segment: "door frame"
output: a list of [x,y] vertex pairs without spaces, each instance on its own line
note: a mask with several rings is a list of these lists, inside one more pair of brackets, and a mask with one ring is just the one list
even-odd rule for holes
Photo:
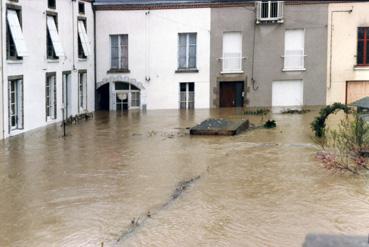
[[[222,84],[227,84],[227,83],[235,85],[238,83],[242,84],[243,87],[241,88],[243,89],[241,94],[242,102],[242,106],[235,106],[232,108],[243,107],[244,107],[246,98],[246,87],[245,89],[246,81],[244,80],[225,80],[223,81],[219,81],[219,90],[218,94],[219,100],[219,108],[228,108],[221,105],[222,99],[221,95],[222,89],[221,91]],[[237,87],[234,87],[236,95],[234,96],[237,97]],[[235,100],[236,102],[236,99]]]

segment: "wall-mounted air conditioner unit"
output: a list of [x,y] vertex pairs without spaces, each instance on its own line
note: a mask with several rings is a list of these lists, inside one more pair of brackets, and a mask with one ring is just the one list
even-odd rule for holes
[[283,15],[284,5],[284,1],[256,1],[256,18],[257,18],[256,22],[257,24],[264,23],[283,23],[284,13]]

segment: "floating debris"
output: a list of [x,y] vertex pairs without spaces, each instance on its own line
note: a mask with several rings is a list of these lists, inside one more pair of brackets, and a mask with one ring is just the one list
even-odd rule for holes
[[247,110],[243,113],[246,115],[266,115],[271,112],[270,111],[269,109],[257,109],[255,110]]
[[277,124],[276,126],[276,121],[274,120],[269,120],[264,124],[264,128],[270,129],[275,128],[276,128]]
[[250,124],[248,120],[242,120],[235,122],[225,119],[207,119],[200,124],[190,129],[190,134],[193,135],[216,135],[233,136],[238,134],[248,129]]
[[299,110],[297,109],[287,109],[287,110],[280,112],[283,114],[304,114],[309,112],[312,110],[306,109]]

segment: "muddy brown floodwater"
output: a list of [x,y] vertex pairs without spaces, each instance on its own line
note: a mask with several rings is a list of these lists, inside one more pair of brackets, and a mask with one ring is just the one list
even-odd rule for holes
[[[323,169],[314,158],[317,149],[311,140],[310,123],[317,112],[300,115],[272,115],[279,126],[274,130],[259,129],[234,137],[190,137],[185,129],[210,117],[227,116],[235,120],[242,117],[237,110],[198,110],[194,112],[173,111],[132,112],[127,114],[97,113],[95,119],[66,128],[69,135],[65,140],[59,125],[33,131],[7,140],[0,144],[0,246],[101,246],[102,241],[107,246],[301,246],[307,233],[365,235],[369,232],[369,185],[367,179],[348,175],[335,175]],[[253,123],[261,123],[260,117],[249,117]]]

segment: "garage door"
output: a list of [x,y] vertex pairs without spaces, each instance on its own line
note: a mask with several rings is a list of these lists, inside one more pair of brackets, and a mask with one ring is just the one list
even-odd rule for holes
[[301,80],[291,80],[287,81],[274,81],[272,87],[272,106],[275,107],[285,107],[302,106],[303,104],[303,81]]
[[362,98],[369,96],[369,81],[349,81],[348,83],[347,81],[347,85],[346,92],[347,90],[346,99],[346,103],[349,104]]

